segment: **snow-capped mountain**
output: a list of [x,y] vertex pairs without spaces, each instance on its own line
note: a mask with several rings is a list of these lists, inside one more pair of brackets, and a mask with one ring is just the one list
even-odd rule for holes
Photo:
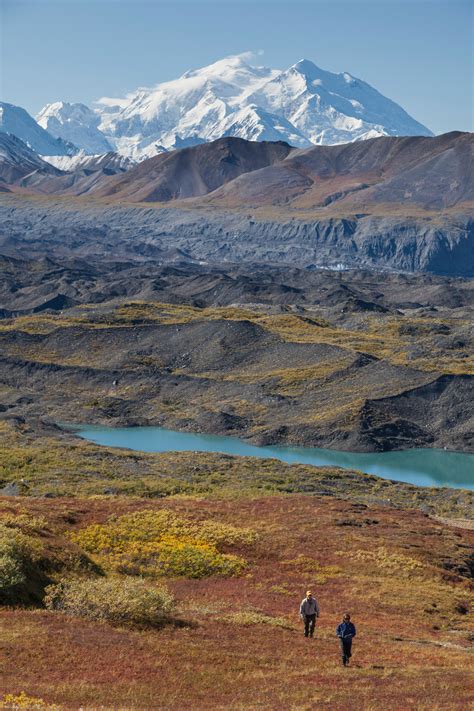
[[64,139],[79,147],[88,154],[103,154],[111,151],[112,147],[102,132],[98,128],[102,117],[82,103],[55,102],[46,106],[36,117],[38,124],[48,131],[52,136]]
[[110,149],[139,160],[172,149],[214,140],[223,136],[235,136],[251,140],[282,140],[301,148],[316,144],[344,143],[385,135],[433,135],[427,128],[412,118],[398,105],[364,82],[347,73],[337,74],[323,70],[308,60],[302,60],[285,71],[253,66],[245,54],[223,59],[203,68],[187,72],[178,79],[160,84],[153,88],[141,88],[124,98],[104,98],[97,102],[95,112],[82,104],[66,104],[62,102],[46,106],[37,117],[42,126],[55,135],[79,145],[85,152],[96,153]]
[[103,170],[105,174],[111,175],[120,172],[124,172],[131,168],[136,163],[128,157],[112,152],[96,154],[88,154],[84,151],[72,156],[42,156],[43,160],[62,171],[69,172],[80,170],[87,172],[94,172],[99,169]]
[[36,122],[25,109],[5,102],[0,102],[0,131],[9,134],[13,135],[20,139],[30,148],[39,154],[52,155],[73,155],[78,149],[66,140],[61,137],[54,137]]
[[[136,157],[151,156],[162,151],[213,140],[225,135],[240,108],[245,105],[244,96],[248,93],[256,90],[276,75],[276,70],[251,66],[241,56],[226,58],[201,69],[189,71],[178,79],[163,83],[152,89],[140,89],[127,97],[127,104],[123,100],[105,99],[105,112],[102,111],[103,101],[98,102],[98,111],[104,115],[100,128],[114,143],[116,151]],[[114,103],[119,110],[115,114],[111,107]]]
[[312,144],[303,133],[282,116],[269,112],[254,104],[251,104],[231,113],[223,123],[223,136],[232,136],[254,141],[277,141],[284,140],[293,146],[308,147]]
[[337,74],[323,70],[308,60],[301,60],[286,71],[282,72],[250,95],[248,99],[266,110],[283,116],[298,129],[314,144],[338,144],[385,135],[432,135],[431,131],[408,115],[399,105],[382,95],[375,89],[365,82],[352,76],[348,73]]
[[19,180],[28,175],[36,172],[42,175],[53,174],[53,175],[60,174],[58,170],[40,158],[40,156],[20,139],[13,135],[2,132],[0,132],[0,187],[14,183]]

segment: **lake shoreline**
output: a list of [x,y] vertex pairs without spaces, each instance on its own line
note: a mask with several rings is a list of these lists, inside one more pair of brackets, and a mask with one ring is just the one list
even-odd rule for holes
[[[331,451],[337,451],[349,454],[379,454],[391,452],[402,452],[416,450],[437,450],[455,454],[474,455],[474,449],[469,446],[465,447],[437,446],[427,443],[422,446],[414,440],[407,440],[403,444],[399,442],[394,446],[376,448],[373,442],[364,442],[363,446],[361,440],[354,440],[349,437],[345,440],[330,440],[325,436],[318,438],[318,444],[308,443],[282,436],[274,437],[275,432],[270,431],[256,435],[245,435],[244,431],[240,437],[233,429],[229,432],[216,428],[196,429],[196,422],[191,422],[189,426],[181,426],[173,421],[172,426],[168,426],[168,419],[160,418],[158,422],[153,418],[111,418],[95,417],[80,424],[62,421],[47,422],[47,424],[69,433],[75,433],[77,429],[82,427],[93,428],[109,427],[114,429],[157,428],[189,434],[198,434],[204,436],[231,437],[241,440],[249,445],[257,447],[319,448]],[[347,444],[351,447],[346,449],[343,444]]]
[[51,423],[47,424],[39,420],[23,423],[13,420],[0,419],[0,435],[3,447],[2,493],[8,497],[51,499],[59,497],[104,496],[116,500],[123,496],[142,497],[148,500],[178,496],[213,498],[248,498],[298,494],[310,497],[336,498],[366,507],[416,509],[427,515],[437,515],[451,520],[472,519],[474,508],[474,491],[469,489],[429,486],[418,486],[334,466],[313,466],[305,464],[288,464],[277,459],[198,452],[176,452],[150,453],[117,447],[97,445]]
[[456,452],[431,448],[413,448],[388,452],[349,452],[338,450],[292,446],[258,446],[244,439],[149,426],[131,427],[106,427],[99,425],[82,425],[62,423],[62,427],[73,434],[96,444],[149,453],[178,452],[206,452],[231,456],[246,456],[264,459],[276,459],[287,464],[300,464],[319,467],[329,466],[358,471],[397,483],[408,483],[417,486],[437,488],[441,487],[474,489],[474,457],[468,453]]

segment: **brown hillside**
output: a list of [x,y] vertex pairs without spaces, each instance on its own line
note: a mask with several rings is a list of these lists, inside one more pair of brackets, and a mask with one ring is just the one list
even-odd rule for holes
[[434,138],[419,137],[383,138],[335,146],[321,146],[293,152],[277,164],[238,178],[230,184],[223,186],[206,200],[216,206],[271,205],[288,205],[295,208],[326,207],[336,202],[358,209],[364,209],[373,203],[414,203],[426,209],[437,209],[449,207],[474,199],[472,176],[473,135],[454,132]]
[[162,154],[141,163],[122,176],[104,181],[103,185],[94,193],[99,196],[112,196],[116,198],[137,201],[165,201],[205,195],[242,174],[260,169],[279,161],[286,157],[292,148],[284,143],[257,142],[253,143],[237,138],[229,137],[196,146]]

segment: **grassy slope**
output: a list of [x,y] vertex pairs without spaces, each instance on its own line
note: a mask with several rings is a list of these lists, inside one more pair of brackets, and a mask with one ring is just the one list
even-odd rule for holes
[[[423,318],[389,314],[367,314],[360,318],[356,330],[335,325],[311,312],[304,316],[291,313],[283,314],[270,314],[249,308],[225,307],[197,308],[183,305],[132,301],[120,305],[100,306],[88,305],[79,313],[75,310],[59,314],[42,314],[5,319],[0,327],[0,333],[21,332],[32,334],[47,334],[59,329],[82,328],[86,331],[115,327],[139,329],[151,324],[178,324],[211,320],[250,321],[279,336],[285,341],[296,343],[313,343],[333,345],[345,350],[347,357],[355,353],[363,353],[386,360],[393,365],[405,365],[425,371],[452,374],[474,374],[474,356],[468,354],[466,343],[444,352],[438,329],[453,329],[465,328],[470,324],[466,319],[449,317]],[[67,358],[61,353],[42,353],[40,341],[30,353],[22,351],[22,355],[42,362],[75,365],[84,365],[82,352]],[[106,365],[108,353],[100,353],[99,346],[96,352],[87,354],[87,364]],[[276,368],[260,377],[279,377],[284,381],[294,373],[283,373]],[[235,378],[246,375],[236,370]],[[416,346],[417,358],[410,353]],[[14,354],[14,349],[9,345],[8,351]]]
[[[474,632],[464,611],[470,602],[469,581],[446,568],[463,561],[474,541],[474,532],[445,526],[418,512],[376,507],[370,509],[332,498],[281,495],[262,498],[206,499],[181,497],[151,502],[134,498],[44,499],[1,499],[0,513],[24,512],[45,516],[48,522],[41,538],[45,547],[59,547],[65,533],[111,515],[141,508],[170,508],[188,516],[252,527],[259,535],[259,542],[241,552],[250,561],[246,573],[240,578],[168,581],[177,601],[176,617],[192,626],[170,625],[160,630],[127,630],[38,610],[4,609],[1,613],[1,693],[25,691],[66,708],[174,709],[180,706],[203,709],[348,709],[468,708],[470,701],[468,666],[473,656],[468,646]],[[334,629],[343,610],[350,609],[358,628],[352,668],[342,669]],[[300,599],[309,585],[318,593],[322,614],[315,641],[303,639],[297,612]]]
[[97,446],[70,436],[51,436],[39,437],[25,426],[14,428],[8,423],[0,421],[0,484],[17,483],[21,494],[29,496],[92,496],[108,494],[154,498],[172,495],[225,496],[230,498],[267,495],[278,493],[302,493],[332,496],[367,505],[389,505],[408,509],[417,507],[430,514],[458,519],[469,518],[474,508],[474,491],[446,488],[421,487],[399,483],[354,471],[329,467],[318,468],[304,465],[289,465],[273,459],[258,459],[207,453],[184,452],[180,453],[144,453]]

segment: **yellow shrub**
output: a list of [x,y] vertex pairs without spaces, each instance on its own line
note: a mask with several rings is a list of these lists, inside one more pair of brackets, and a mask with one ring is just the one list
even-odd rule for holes
[[245,561],[237,556],[219,553],[215,546],[198,541],[188,540],[181,540],[175,537],[167,536],[156,542],[132,543],[128,550],[119,552],[110,556],[111,561],[118,571],[123,573],[153,576],[180,576],[192,578],[200,578],[212,575],[234,575],[239,573],[245,565]]
[[0,702],[0,709],[7,709],[10,711],[14,711],[26,709],[33,711],[37,709],[43,711],[59,711],[60,707],[54,704],[50,704],[39,698],[29,696],[24,692],[22,692],[18,695],[10,694],[6,694]]
[[257,536],[256,532],[248,528],[238,528],[231,525],[218,522],[206,521],[200,525],[196,535],[206,541],[218,545],[251,545],[257,540]]
[[397,552],[390,552],[386,547],[380,547],[374,550],[359,550],[354,553],[354,557],[359,560],[365,561],[374,565],[380,570],[390,575],[395,574],[399,576],[408,576],[414,572],[421,573],[424,567],[423,563],[418,560]]
[[255,540],[255,534],[248,529],[238,529],[232,526],[207,521],[201,524],[180,517],[168,510],[156,511],[144,511],[127,514],[117,518],[113,517],[104,524],[94,524],[70,536],[76,543],[89,552],[103,556],[120,573],[153,576],[181,576],[193,578],[199,578],[211,575],[234,575],[239,573],[245,565],[244,559],[218,550],[218,545],[248,544]]
[[20,512],[16,514],[2,514],[0,518],[0,524],[9,528],[15,528],[27,533],[38,533],[45,529],[48,525],[45,517],[41,516],[32,516],[27,513]]

